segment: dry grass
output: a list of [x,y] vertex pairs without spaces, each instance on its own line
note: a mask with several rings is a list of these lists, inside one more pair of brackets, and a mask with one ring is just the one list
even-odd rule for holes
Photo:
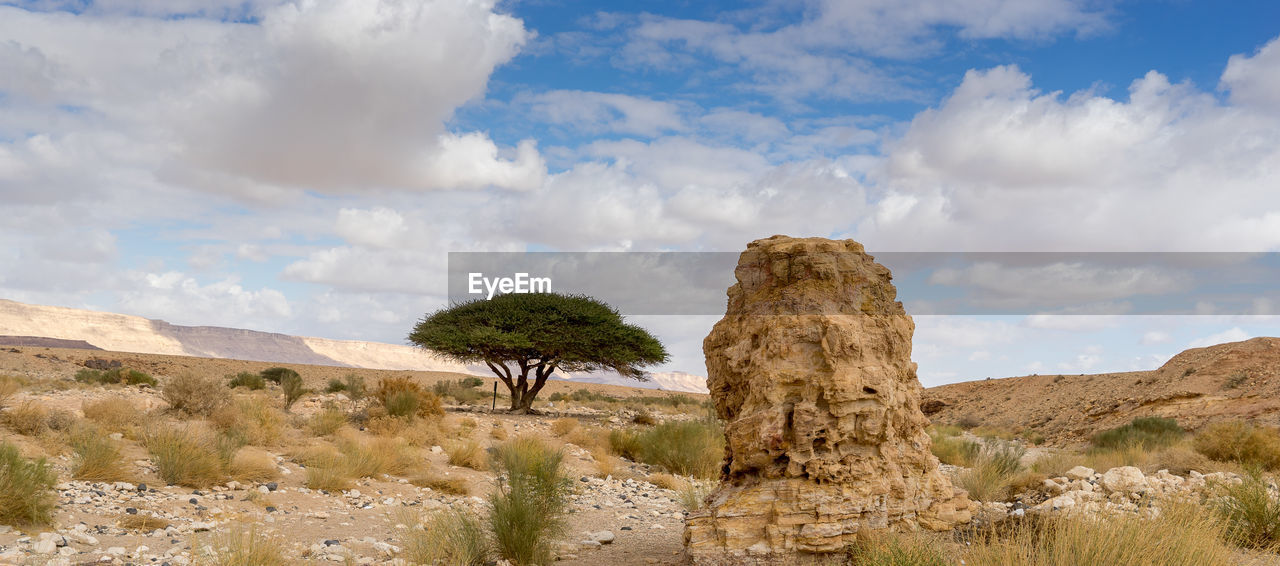
[[307,466],[305,484],[310,489],[330,491],[341,491],[349,489],[354,478],[347,469],[344,460],[340,456],[314,460]]
[[971,466],[976,459],[982,447],[980,443],[958,436],[944,436],[935,432],[932,441],[931,450],[934,456],[938,458],[941,463],[958,466]]
[[348,423],[348,419],[346,413],[336,407],[328,406],[319,412],[311,416],[307,423],[307,428],[310,433],[316,436],[332,436]]
[[505,424],[499,422],[495,422],[491,430],[490,435],[491,438],[497,440],[505,440],[509,438],[509,433]]
[[416,477],[410,479],[410,483],[418,487],[429,488],[435,491],[456,495],[466,496],[470,494],[470,490],[469,483],[464,478],[458,477],[448,477],[428,474]]
[[563,437],[565,441],[569,443],[585,449],[589,451],[598,458],[603,454],[606,454],[610,452],[609,433],[600,427],[590,426],[577,426],[573,428]]
[[1242,465],[1270,470],[1280,469],[1280,431],[1269,427],[1256,426],[1245,421],[1221,421],[1210,424],[1194,437],[1193,444],[1196,451],[1215,461],[1238,463]]
[[203,553],[197,557],[196,564],[203,566],[282,566],[289,563],[281,552],[285,545],[279,538],[261,534],[254,526],[246,528],[236,528],[224,533],[215,535],[208,540],[207,547],[212,549],[213,553]]
[[220,457],[216,440],[209,432],[192,426],[162,429],[146,435],[144,441],[161,479],[170,484],[198,488],[205,488],[221,482],[223,478],[223,462]]
[[0,525],[29,526],[48,525],[52,520],[52,513],[57,501],[53,488],[57,481],[57,476],[44,459],[32,460],[22,457],[15,445],[3,441],[0,445]]
[[968,492],[971,498],[981,501],[1002,501],[1009,496],[1014,483],[1022,471],[1020,459],[1025,452],[1021,447],[1013,443],[988,438],[982,445],[981,449],[969,468],[960,472],[957,477],[958,484]]
[[664,473],[656,473],[650,475],[646,480],[658,487],[674,491],[679,491],[689,485],[689,482],[675,475]]
[[847,548],[844,563],[850,566],[949,566],[953,562],[937,542],[919,534],[880,534],[864,536]]
[[227,403],[227,393],[220,379],[209,376],[199,376],[187,373],[169,379],[161,390],[161,396],[169,405],[172,410],[193,415],[207,416],[212,414]]
[[[447,564],[451,566],[479,566],[489,563],[490,554],[487,535],[482,519],[464,510],[451,509],[436,512],[429,515],[418,525],[401,533],[404,544],[404,557],[414,564]],[[402,519],[402,523],[412,524],[418,521]]]
[[150,532],[165,529],[170,526],[170,522],[140,510],[137,514],[126,514],[119,517],[116,523],[120,528],[133,531]]
[[278,478],[280,474],[274,456],[259,448],[245,447],[236,452],[230,463],[228,470],[229,476],[237,481],[248,482],[267,482]]
[[570,417],[553,420],[550,426],[553,434],[557,437],[563,437],[578,428],[579,424],[578,419]]
[[971,547],[964,555],[965,563],[976,566],[1067,566],[1090,564],[1109,564],[1135,566],[1191,566],[1222,565],[1234,563],[1231,549],[1222,542],[1223,526],[1206,509],[1190,504],[1166,504],[1156,519],[1144,519],[1133,515],[1113,516],[1096,520],[1070,516],[1061,516],[1040,520],[1023,520],[1008,528],[996,530],[971,542]]
[[260,396],[250,396],[237,398],[214,411],[210,419],[214,426],[224,433],[242,440],[248,445],[263,446],[278,446],[286,436],[289,426],[285,415]]
[[674,421],[663,423],[655,427],[641,430],[613,430],[609,436],[610,447],[620,456],[661,467],[669,472],[703,478],[713,478],[718,477],[724,452],[724,436],[722,426],[718,420],[704,419],[695,421]]
[[605,453],[594,455],[594,471],[593,476],[601,478],[613,478],[624,480],[633,477],[629,469],[626,468],[618,457]]
[[397,438],[364,436],[353,433],[339,435],[337,442],[338,449],[342,453],[348,473],[354,477],[375,477],[382,474],[393,475],[402,475],[420,462],[411,452],[406,442]]
[[51,409],[42,404],[32,401],[26,401],[16,406],[10,408],[3,413],[5,424],[16,433],[26,436],[39,436],[51,431],[68,431],[76,424],[76,417],[69,412],[56,409]]
[[386,411],[390,416],[402,418],[443,416],[444,412],[440,397],[431,392],[424,389],[417,382],[405,377],[387,378],[380,381],[378,388],[374,391],[372,396],[375,403]]
[[5,408],[13,397],[21,390],[23,385],[21,381],[16,377],[8,375],[0,375],[0,409]]
[[123,460],[119,444],[105,435],[97,427],[79,427],[70,436],[69,442],[74,454],[74,460],[72,466],[72,477],[79,480],[108,482],[131,481],[134,477]]
[[1245,475],[1240,484],[1222,486],[1225,493],[1215,506],[1225,523],[1227,540],[1240,546],[1274,552],[1280,550],[1280,500],[1273,494],[1268,481],[1255,470]]
[[692,513],[702,508],[705,504],[706,497],[711,493],[712,489],[694,482],[691,482],[677,492],[677,498],[683,508],[688,512]]
[[92,421],[107,432],[119,432],[130,438],[137,438],[138,431],[144,424],[147,418],[146,414],[136,405],[124,397],[112,397],[93,401],[87,401],[82,404],[82,411],[86,419]]
[[489,465],[488,457],[481,444],[472,438],[447,443],[444,448],[448,457],[448,462],[452,465],[483,471],[488,469]]

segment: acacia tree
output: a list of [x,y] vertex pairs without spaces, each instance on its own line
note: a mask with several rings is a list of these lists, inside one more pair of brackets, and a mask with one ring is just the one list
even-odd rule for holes
[[431,313],[418,322],[408,338],[411,343],[462,363],[485,363],[509,389],[512,412],[530,413],[533,401],[554,371],[581,372],[609,370],[640,381],[648,381],[643,367],[667,361],[668,355],[662,344],[643,328],[625,323],[621,315],[609,305],[590,297],[546,293],[501,294],[488,300],[482,299],[465,302]]

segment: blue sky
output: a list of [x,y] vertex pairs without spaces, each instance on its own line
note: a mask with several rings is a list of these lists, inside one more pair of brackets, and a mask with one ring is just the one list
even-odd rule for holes
[[[1280,238],[1280,6],[1273,2],[990,0],[603,3],[574,1],[230,0],[0,1],[0,203],[7,219],[0,227],[0,297],[203,324],[399,343],[417,317],[444,304],[448,251],[737,251],[752,239],[781,233],[858,239],[871,251],[1279,251]],[[1152,316],[1124,307],[1151,289],[1121,287],[1109,302],[1080,311],[1034,311],[1013,315],[917,316],[916,356],[925,385],[993,376],[1151,368],[1186,347],[1280,332],[1268,303],[1251,310],[1206,303],[1198,316]],[[715,317],[638,317],[669,343],[675,358],[664,370],[702,374],[700,342]]]

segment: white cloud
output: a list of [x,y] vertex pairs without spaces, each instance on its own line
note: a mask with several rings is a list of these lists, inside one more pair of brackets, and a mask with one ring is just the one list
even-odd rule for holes
[[983,301],[990,304],[1013,305],[1039,309],[1126,298],[1136,295],[1159,295],[1184,290],[1189,282],[1184,275],[1163,268],[1147,267],[1122,267],[1116,268],[1086,264],[1082,262],[1055,262],[1048,265],[1026,266],[1012,266],[983,261],[960,269],[943,268],[933,271],[929,278],[929,284],[967,287],[984,294]]
[[383,207],[376,207],[368,210],[344,208],[339,211],[335,233],[352,244],[382,248],[392,247],[401,242],[401,238],[407,231],[405,220],[402,215],[395,210]]
[[1229,329],[1193,340],[1188,343],[1188,348],[1197,348],[1210,346],[1223,343],[1243,341],[1252,338],[1253,335],[1239,327],[1234,327]]
[[1054,314],[1036,314],[1027,316],[1024,320],[1025,325],[1032,328],[1081,332],[1092,332],[1117,326],[1121,320],[1120,315]]
[[1160,331],[1149,331],[1144,333],[1140,341],[1141,345],[1151,345],[1167,343],[1172,341],[1172,337],[1168,332]]
[[1255,107],[1280,114],[1280,37],[1266,44],[1251,56],[1241,55],[1232,55],[1221,78],[1221,87],[1229,91],[1232,102],[1242,106]]
[[983,361],[990,360],[992,356],[990,352],[985,350],[975,351],[969,355],[968,360],[971,361]]
[[266,328],[279,328],[294,314],[289,300],[279,291],[271,288],[247,289],[240,284],[238,278],[231,277],[205,284],[185,273],[174,271],[160,272],[130,272],[125,277],[135,286],[121,294],[117,307],[125,313],[160,319],[179,324]]

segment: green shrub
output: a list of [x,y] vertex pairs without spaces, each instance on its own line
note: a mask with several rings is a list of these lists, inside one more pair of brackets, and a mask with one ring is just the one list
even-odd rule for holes
[[1009,495],[1009,489],[1015,478],[1022,470],[1021,459],[1025,452],[1018,444],[994,439],[985,441],[969,468],[960,472],[957,477],[959,485],[966,490],[973,499],[981,501],[997,501],[1002,500]]
[[331,378],[328,383],[325,390],[326,393],[337,393],[346,391],[347,387],[345,382],[337,378]]
[[566,496],[570,485],[562,470],[563,452],[553,450],[534,438],[520,437],[497,446],[494,461],[498,468],[506,474],[506,480],[491,496],[489,501],[490,525],[498,553],[504,558],[520,565],[549,564],[553,559],[551,542],[565,531]]
[[972,465],[982,448],[980,443],[958,436],[944,436],[935,433],[931,448],[932,453],[944,464],[967,467]]
[[272,367],[260,372],[261,377],[266,380],[280,385],[286,377],[291,376],[301,377],[299,373],[293,369],[282,367]]
[[16,446],[3,441],[0,445],[0,524],[19,526],[38,526],[50,524],[52,517],[52,512],[56,504],[56,496],[52,488],[57,482],[56,474],[43,458],[34,461],[22,457]]
[[711,479],[718,477],[720,465],[724,454],[724,433],[719,421],[710,419],[688,421],[671,421],[643,430],[628,430],[616,429],[610,432],[610,447],[619,456],[661,467],[668,472]]
[[1237,545],[1260,549],[1273,549],[1280,545],[1280,501],[1271,493],[1268,482],[1255,470],[1246,474],[1242,479],[1242,483],[1226,486],[1226,496],[1215,506],[1225,522],[1227,539]]
[[308,427],[313,434],[319,436],[328,436],[332,435],[342,428],[348,421],[347,415],[342,411],[335,407],[325,407],[323,410],[313,415],[308,422]]
[[353,401],[360,401],[367,395],[367,389],[363,377],[353,373],[345,375],[343,382],[345,394]]
[[479,387],[485,384],[485,380],[477,377],[467,377],[460,380],[459,382],[462,387],[470,388],[474,388]]
[[1131,423],[1095,434],[1090,441],[1095,449],[1116,449],[1133,446],[1148,449],[1154,449],[1166,447],[1175,443],[1183,437],[1184,431],[1174,419],[1157,417],[1139,417],[1133,419]]
[[[434,394],[442,398],[447,397],[452,398],[457,402],[461,404],[472,404],[487,397],[486,392],[475,389],[475,385],[483,384],[483,381],[478,378],[469,378],[455,381],[449,380],[443,380],[432,385],[432,389]],[[466,383],[474,383],[479,382],[474,385],[469,385]]]
[[1196,451],[1215,461],[1234,462],[1271,471],[1280,468],[1280,432],[1268,427],[1261,427],[1242,421],[1221,421],[1210,424],[1194,437],[1193,446]]
[[483,521],[472,513],[459,509],[447,509],[434,512],[425,519],[419,527],[411,529],[404,534],[405,557],[415,564],[447,564],[453,566],[479,566],[489,563],[490,551]]
[[104,371],[85,368],[78,371],[75,376],[75,381],[93,385],[109,385],[113,384],[134,385],[145,385],[154,387],[158,383],[155,378],[141,371],[125,368],[116,368]]
[[1246,372],[1236,372],[1226,379],[1223,384],[1223,389],[1235,389],[1246,383],[1250,377]]
[[228,386],[231,388],[243,387],[252,390],[263,390],[266,386],[266,381],[261,375],[248,372],[240,372],[229,380]]
[[309,391],[305,389],[301,376],[295,372],[282,376],[280,384],[284,397],[284,407],[286,411],[290,410],[292,405]]
[[208,416],[226,404],[228,396],[221,382],[217,378],[200,377],[190,374],[182,374],[170,379],[161,390],[161,396],[170,406],[172,410],[183,412],[193,415]]

